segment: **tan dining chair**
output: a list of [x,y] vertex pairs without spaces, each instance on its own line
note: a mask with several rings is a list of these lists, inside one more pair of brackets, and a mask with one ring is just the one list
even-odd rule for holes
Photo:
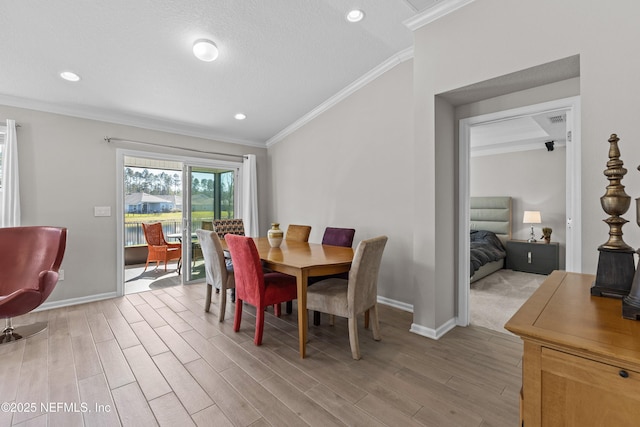
[[357,326],[357,315],[369,311],[371,320],[374,340],[379,341],[381,338],[380,334],[377,307],[377,286],[378,276],[382,255],[388,238],[384,236],[374,238],[361,241],[356,248],[348,280],[337,278],[326,279],[316,283],[307,289],[307,309],[317,311],[348,318],[348,327],[352,357],[357,360],[361,358],[359,348]]
[[[287,229],[285,236],[285,240],[291,241],[304,242],[308,242],[312,226],[290,224]],[[287,301],[285,310],[287,314],[291,314],[293,310],[293,306],[292,301]]]
[[300,242],[308,242],[312,226],[290,224],[287,229],[286,235],[285,236],[285,240],[295,241]]
[[216,232],[202,229],[197,229],[196,233],[202,252],[204,258],[206,283],[206,295],[204,311],[209,313],[212,296],[212,289],[216,288],[216,293],[220,293],[219,322],[224,322],[226,306],[227,289],[231,289],[235,288],[234,271],[226,265],[223,249],[219,238]]

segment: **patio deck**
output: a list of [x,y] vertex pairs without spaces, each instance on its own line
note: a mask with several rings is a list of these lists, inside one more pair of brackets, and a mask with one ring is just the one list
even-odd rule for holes
[[[135,293],[180,285],[182,282],[182,275],[178,275],[176,270],[177,266],[177,262],[170,262],[167,267],[167,271],[164,270],[164,265],[160,265],[156,270],[155,263],[151,263],[146,271],[144,271],[145,264],[141,264],[125,266],[125,284],[125,294]],[[204,280],[205,276],[204,269],[204,261],[200,259],[191,264],[192,280]]]

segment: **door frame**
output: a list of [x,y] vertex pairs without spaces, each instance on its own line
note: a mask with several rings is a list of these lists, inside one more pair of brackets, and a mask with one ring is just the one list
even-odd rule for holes
[[[219,169],[226,168],[231,171],[234,171],[234,205],[234,218],[240,212],[242,212],[242,201],[241,192],[242,186],[241,169],[243,165],[242,162],[218,161],[214,163],[203,161],[199,159],[195,162],[192,159],[182,162],[182,180],[183,184],[182,193],[183,204],[182,221],[182,242],[191,242],[192,213],[190,200],[192,196],[191,191],[191,180],[194,166],[196,168],[200,167],[204,168]],[[192,262],[192,244],[182,244],[182,260],[183,270],[181,277],[182,284],[188,284],[200,282],[203,279],[198,279],[186,281],[185,266],[189,267]],[[186,182],[190,185],[185,186]]]
[[576,96],[467,118],[459,120],[459,148],[458,221],[458,229],[457,304],[456,325],[466,327],[469,323],[470,266],[470,244],[469,239],[470,223],[470,135],[472,127],[493,122],[538,114],[558,110],[566,111],[566,129],[571,136],[567,138],[566,153],[566,252],[565,271],[582,272],[581,217],[581,153],[580,96]]
[[[124,271],[125,267],[124,258],[124,173],[124,157],[137,157],[178,162],[182,164],[181,176],[184,176],[185,165],[212,168],[218,168],[223,167],[237,170],[236,174],[234,208],[235,212],[242,212],[242,175],[243,161],[238,162],[222,160],[196,158],[183,155],[167,154],[147,151],[118,148],[116,150],[116,210],[118,217],[116,227],[117,236],[116,237],[117,252],[116,259],[117,266],[116,285],[116,292],[117,296],[123,296],[125,288],[124,285]],[[182,217],[183,227],[183,240],[185,229],[185,216],[184,214],[186,198],[186,193],[183,181],[183,189],[182,193],[183,201],[183,213]],[[187,255],[188,245],[183,245],[183,265]],[[181,273],[181,283],[184,284],[183,276]]]

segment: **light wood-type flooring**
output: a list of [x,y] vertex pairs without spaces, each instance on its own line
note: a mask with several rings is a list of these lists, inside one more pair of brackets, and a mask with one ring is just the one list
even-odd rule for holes
[[522,344],[518,338],[479,327],[456,328],[437,342],[409,332],[413,315],[387,306],[379,306],[382,340],[376,343],[360,318],[359,334],[362,360],[351,359],[346,320],[337,318],[335,326],[329,326],[325,316],[320,327],[310,326],[307,359],[298,358],[297,312],[277,318],[268,313],[262,347],[253,345],[255,311],[246,305],[240,333],[233,333],[233,303],[229,302],[225,323],[217,323],[219,296],[215,295],[210,314],[203,311],[204,285],[190,285],[155,290],[104,301],[34,313],[14,319],[16,325],[48,319],[49,330],[26,340],[0,345],[0,415],[0,426],[181,426],[383,426],[515,426],[518,421]]

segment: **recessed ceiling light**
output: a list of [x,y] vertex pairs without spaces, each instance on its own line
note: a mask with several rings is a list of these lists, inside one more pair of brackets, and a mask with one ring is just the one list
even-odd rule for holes
[[246,119],[246,115],[243,113],[238,113],[234,115],[234,118],[237,120],[242,120]]
[[72,82],[76,82],[80,80],[80,76],[77,74],[73,72],[69,71],[65,71],[60,73],[60,77],[68,81]]
[[195,56],[199,59],[203,61],[209,62],[213,61],[217,58],[219,53],[217,47],[213,41],[205,39],[199,39],[194,42],[193,47],[193,52]]
[[354,9],[354,10],[349,11],[346,16],[346,19],[350,22],[357,22],[361,21],[364,17],[364,13],[363,11],[358,9]]

